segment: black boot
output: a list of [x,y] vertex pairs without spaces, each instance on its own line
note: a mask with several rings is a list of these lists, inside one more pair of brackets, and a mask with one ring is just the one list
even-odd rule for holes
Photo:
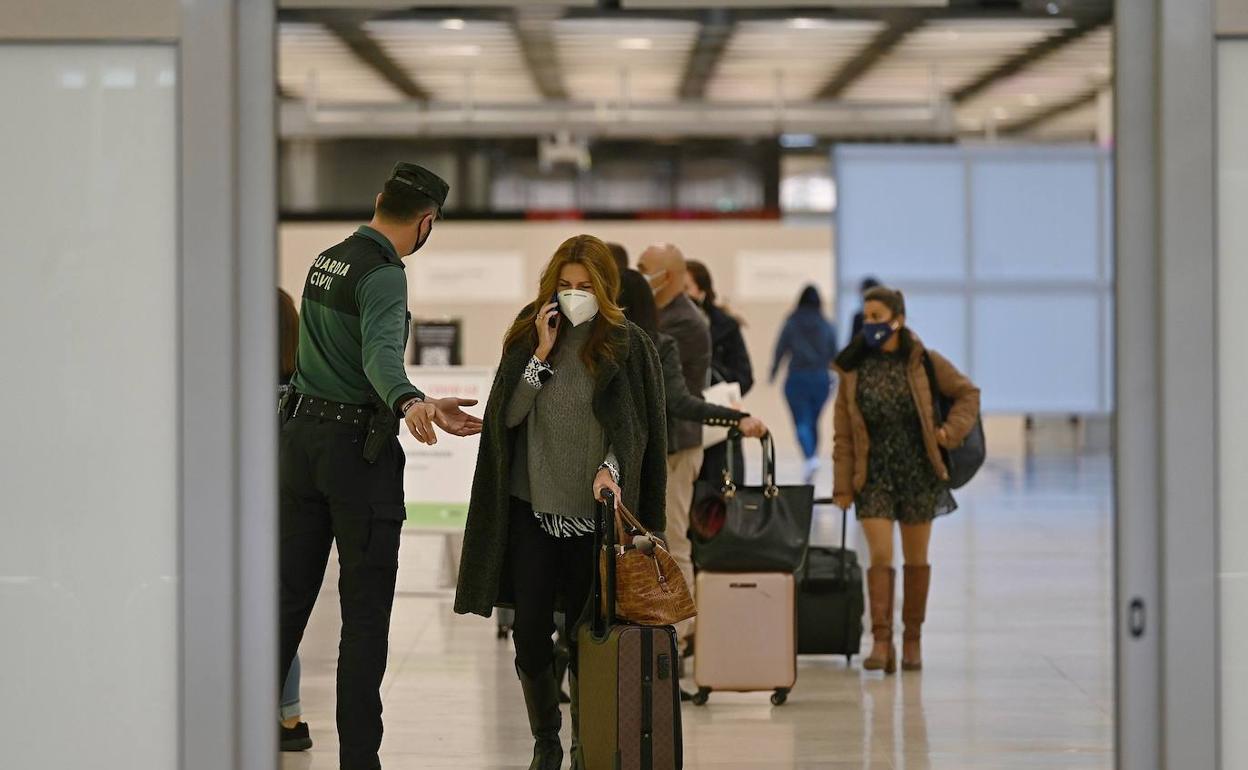
[[533,758],[528,770],[560,770],[563,758],[563,751],[560,739],[561,715],[559,700],[559,688],[554,676],[553,666],[549,664],[539,677],[531,678],[517,664],[516,669],[521,683],[532,733],[535,739]]
[[571,697],[563,688],[565,677],[568,674],[571,655],[568,646],[563,642],[562,633],[555,646],[554,671],[555,678],[560,690],[559,695],[560,703],[567,704],[571,702]]

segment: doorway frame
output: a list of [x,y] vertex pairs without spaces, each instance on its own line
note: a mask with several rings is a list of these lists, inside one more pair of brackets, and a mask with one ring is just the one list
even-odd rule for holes
[[276,260],[276,4],[270,0],[197,0],[180,3],[180,311],[181,431],[180,484],[180,770],[272,770],[277,764],[277,425],[275,404],[277,383]]
[[1121,768],[1219,768],[1219,715],[1217,419],[1215,186],[1215,0],[1118,0],[1115,11],[1116,191],[1116,282],[1115,665],[1117,766]]

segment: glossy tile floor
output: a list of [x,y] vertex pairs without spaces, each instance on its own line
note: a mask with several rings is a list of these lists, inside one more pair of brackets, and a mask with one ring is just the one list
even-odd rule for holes
[[[937,523],[932,543],[933,585],[925,634],[925,671],[886,677],[846,666],[843,658],[802,658],[797,685],[786,706],[771,707],[767,694],[715,694],[707,707],[684,709],[686,767],[746,770],[840,768],[931,770],[1113,767],[1113,731],[1111,462],[1108,456],[1049,455],[994,462],[959,497],[962,509]],[[494,621],[453,616],[449,590],[437,587],[443,575],[438,538],[404,537],[400,595],[396,598],[389,667],[384,686],[387,731],[382,756],[386,769],[527,768],[531,746],[509,644],[496,639]],[[333,689],[338,617],[331,573],[303,646],[303,704],[317,746],[310,753],[283,756],[283,770],[336,768]],[[839,540],[839,514],[817,511],[816,541]],[[825,470],[820,491],[830,484]]]

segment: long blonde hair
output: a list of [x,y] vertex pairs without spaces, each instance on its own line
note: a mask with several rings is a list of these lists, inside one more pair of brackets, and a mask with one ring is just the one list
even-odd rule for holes
[[504,351],[510,350],[517,345],[535,348],[538,340],[535,325],[537,314],[556,292],[563,267],[568,264],[581,264],[587,269],[598,306],[598,313],[589,337],[581,352],[581,357],[591,374],[596,374],[599,362],[605,359],[614,360],[618,354],[611,344],[612,332],[626,324],[625,316],[617,301],[620,284],[620,276],[612,252],[603,241],[593,236],[582,234],[568,239],[558,248],[545,268],[539,281],[537,298],[511,326],[504,339]]

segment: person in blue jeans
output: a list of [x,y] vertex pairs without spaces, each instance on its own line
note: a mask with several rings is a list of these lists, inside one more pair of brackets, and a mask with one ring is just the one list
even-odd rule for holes
[[[285,679],[280,698],[280,750],[286,752],[306,751],[312,747],[309,725],[301,720],[302,710],[300,698],[301,662],[296,653]],[[279,355],[279,383],[278,394],[279,400],[288,388],[294,372],[299,334],[299,314],[292,297],[279,287],[278,291]]]
[[785,395],[793,417],[797,435],[805,460],[804,473],[806,483],[812,483],[821,465],[818,455],[818,425],[823,410],[829,398],[832,385],[831,365],[838,351],[836,327],[823,315],[822,300],[817,288],[810,284],[801,293],[797,307],[786,320],[775,349],[770,379],[773,384],[784,361],[788,358],[788,374],[785,384]]

